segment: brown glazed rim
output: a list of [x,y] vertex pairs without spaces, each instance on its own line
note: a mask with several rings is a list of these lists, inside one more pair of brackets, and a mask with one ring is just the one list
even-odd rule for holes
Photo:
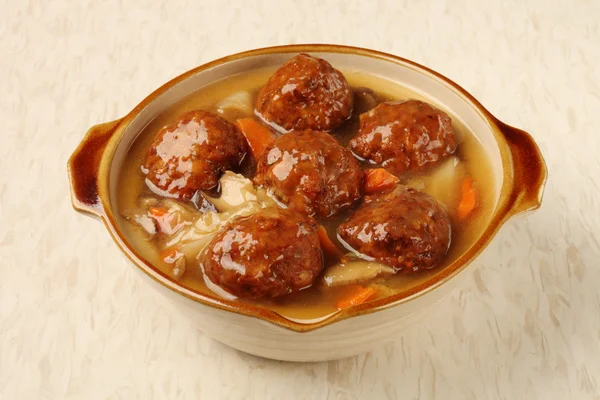
[[[469,93],[451,80],[424,66],[400,57],[369,49],[337,45],[317,44],[304,44],[270,47],[247,51],[221,58],[193,69],[171,80],[153,92],[122,119],[92,127],[68,161],[68,169],[73,207],[78,211],[101,218],[117,244],[136,266],[153,279],[169,289],[204,305],[260,319],[297,332],[307,332],[352,317],[373,312],[401,304],[431,291],[459,273],[485,248],[505,221],[515,214],[539,208],[547,175],[546,165],[539,149],[529,134],[500,122]],[[273,311],[256,306],[245,304],[195,292],[181,286],[156,269],[131,246],[119,228],[111,207],[109,189],[109,171],[116,148],[125,129],[142,110],[164,92],[176,84],[200,72],[228,62],[248,57],[277,53],[294,53],[315,52],[354,54],[399,64],[433,76],[467,99],[486,120],[492,130],[500,150],[504,178],[496,210],[488,226],[477,241],[464,253],[451,264],[420,284],[391,296],[342,310],[316,322],[304,323],[288,319]]]

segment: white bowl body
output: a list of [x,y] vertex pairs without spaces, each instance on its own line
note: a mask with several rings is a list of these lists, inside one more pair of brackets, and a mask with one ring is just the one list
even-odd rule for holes
[[306,362],[326,361],[344,358],[363,353],[398,339],[402,330],[425,318],[433,311],[436,304],[463,280],[463,272],[435,290],[399,305],[392,306],[378,311],[345,319],[308,332],[297,332],[254,317],[228,312],[209,306],[204,305],[172,291],[140,271],[145,280],[170,301],[174,309],[186,316],[202,331],[212,338],[235,349],[254,355],[266,358],[285,361]]

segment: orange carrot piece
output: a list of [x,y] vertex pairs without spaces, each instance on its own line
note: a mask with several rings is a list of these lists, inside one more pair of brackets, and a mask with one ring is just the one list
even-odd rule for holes
[[369,169],[365,171],[364,176],[364,192],[367,194],[371,194],[379,192],[390,188],[394,186],[399,182],[399,178],[382,168],[378,168],[376,169]]
[[275,137],[268,128],[264,126],[259,122],[252,118],[242,118],[237,120],[236,124],[246,138],[253,156],[258,159],[264,151],[266,147],[275,141]]
[[161,207],[149,207],[149,210],[150,214],[156,218],[159,218],[164,216],[168,214],[169,212],[169,210]]
[[343,255],[343,253],[334,243],[329,237],[327,232],[325,228],[321,225],[319,225],[317,231],[320,243],[322,249],[326,254],[328,256],[337,261],[341,259]]
[[176,257],[178,249],[177,247],[169,247],[171,248],[166,248],[162,250],[159,254],[160,258],[166,262],[172,262]]
[[356,305],[361,304],[369,300],[377,293],[377,289],[370,287],[366,287],[358,286],[357,288],[349,292],[349,294],[341,298],[337,301],[336,305],[338,309],[344,309]]
[[473,186],[474,180],[468,175],[463,181],[461,187],[461,198],[458,205],[457,211],[457,215],[460,220],[464,219],[478,206],[479,200],[479,194],[477,189]]

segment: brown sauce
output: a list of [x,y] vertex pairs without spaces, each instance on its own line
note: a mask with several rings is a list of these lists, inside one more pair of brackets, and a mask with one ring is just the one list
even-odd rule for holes
[[[119,177],[118,209],[122,212],[136,208],[140,197],[153,195],[147,187],[140,167],[144,162],[148,148],[156,133],[164,126],[174,121],[184,112],[196,109],[217,112],[216,105],[225,98],[239,91],[248,91],[253,105],[259,90],[273,72],[274,68],[267,68],[236,75],[201,88],[157,117],[145,127],[129,150]],[[448,252],[441,264],[431,270],[410,275],[402,273],[375,279],[389,288],[389,293],[407,289],[431,277],[451,263],[476,241],[489,221],[494,207],[495,192],[490,162],[482,146],[455,116],[449,113],[460,143],[454,156],[458,158],[479,189],[479,207],[465,222],[452,219],[452,241]],[[253,301],[253,303],[273,310],[284,316],[295,319],[317,319],[338,311],[334,303],[349,289],[345,286],[327,287],[321,278],[311,287],[289,296],[270,300]],[[367,87],[373,90],[381,101],[406,99],[410,98],[431,101],[395,83],[367,74],[341,70],[353,88]],[[150,238],[137,226],[120,217],[120,224],[133,246],[159,270],[168,275],[174,267],[163,261],[158,252],[160,245],[157,238]],[[206,285],[200,268],[191,263],[179,281],[181,285],[196,292],[215,295]],[[358,130],[358,116],[355,112],[351,118],[332,134],[344,147]],[[406,175],[401,181],[429,192],[430,179],[437,167],[417,175]],[[342,214],[318,223],[324,225],[333,240],[337,240],[335,230],[346,215]],[[457,202],[459,194],[455,190],[436,187],[434,193],[450,192],[441,202],[453,204]],[[236,110],[219,114],[232,122],[241,117],[252,117],[252,113]],[[243,172],[244,176],[251,177],[254,169],[249,164]],[[371,168],[368,164],[362,163],[362,168]]]

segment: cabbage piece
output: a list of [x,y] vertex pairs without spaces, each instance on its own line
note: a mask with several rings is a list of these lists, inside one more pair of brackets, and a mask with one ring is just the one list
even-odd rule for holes
[[458,157],[452,156],[443,162],[437,167],[427,176],[423,176],[410,180],[406,185],[422,191],[430,195],[440,202],[449,210],[455,209],[460,196],[461,190],[460,186],[462,181],[467,174],[467,166]]
[[163,199],[159,204],[164,208],[168,209],[170,213],[177,214],[180,219],[186,221],[193,221],[199,212],[197,209],[191,206],[172,199]]
[[[159,200],[153,197],[144,197],[139,200],[140,207],[123,213],[127,219],[140,227],[149,235],[149,240],[160,231],[166,235],[166,241],[162,249],[177,249],[179,265],[175,265],[172,277],[178,280],[185,271],[185,263],[196,258],[221,227],[235,217],[251,215],[264,208],[276,206],[276,203],[263,188],[254,188],[252,181],[239,174],[227,170],[220,179],[221,197],[215,198],[206,195],[202,196],[215,207],[205,208],[204,212],[198,210],[194,207],[169,198]],[[162,208],[169,211],[159,217],[152,217],[148,211],[150,207]]]
[[232,111],[236,111],[240,112],[245,115],[251,115],[253,112],[252,100],[249,92],[245,91],[239,91],[232,94],[219,102],[216,106],[218,110],[219,114],[226,114]]
[[253,184],[250,180],[239,174],[234,173],[230,171],[226,171],[222,176],[219,181],[221,193],[221,197],[215,198],[205,195],[206,198],[215,206],[218,211],[222,212],[231,210],[233,208],[238,207],[244,203],[250,201],[257,201],[256,190]]
[[[183,204],[171,199],[165,199],[159,200],[153,197],[144,197],[139,200],[140,207],[123,211],[122,214],[126,219],[135,225],[142,228],[144,232],[151,236],[156,235],[159,231],[169,234],[174,234],[182,228],[192,223],[198,213],[198,211],[192,207]],[[152,216],[148,209],[155,207],[167,210],[163,217],[159,218]]]
[[455,210],[461,191],[461,182],[467,174],[467,170],[466,166],[459,158],[454,156],[446,160],[437,168],[433,172],[428,178],[425,183],[425,192],[435,198],[443,204],[450,210]]
[[171,235],[175,234],[187,226],[191,225],[199,213],[195,208],[183,204],[171,199],[163,199],[158,204],[159,208],[167,210],[166,214],[158,216],[149,215],[155,220],[160,232]]
[[166,243],[166,249],[178,245],[178,251],[184,255],[189,259],[195,259],[198,255],[210,241],[221,227],[235,217],[240,216],[248,216],[262,209],[262,205],[258,202],[254,201],[249,201],[241,206],[226,212],[219,213],[213,212],[208,212],[200,216],[191,227],[183,229]]
[[157,233],[157,228],[155,220],[148,216],[146,212],[136,208],[132,210],[130,209],[124,210],[121,214],[126,220],[134,224],[137,228],[141,228],[143,232],[151,236],[156,235]]
[[255,213],[264,208],[276,206],[276,202],[262,188],[255,188],[252,182],[243,176],[227,170],[220,179],[221,197],[215,198],[205,195],[206,199],[214,205],[218,212],[209,211],[199,216],[192,225],[182,230],[170,238],[166,244],[167,248],[177,246],[179,251],[189,259],[196,258],[221,227],[234,218],[240,216],[247,216]]
[[252,181],[242,175],[234,173],[230,171],[226,171],[222,176],[219,181],[221,192],[221,196],[216,198],[204,195],[216,208],[220,212],[226,212],[241,206],[247,202],[260,202],[264,207],[273,206],[277,203],[267,194],[265,190],[261,188],[257,188],[253,185]]

